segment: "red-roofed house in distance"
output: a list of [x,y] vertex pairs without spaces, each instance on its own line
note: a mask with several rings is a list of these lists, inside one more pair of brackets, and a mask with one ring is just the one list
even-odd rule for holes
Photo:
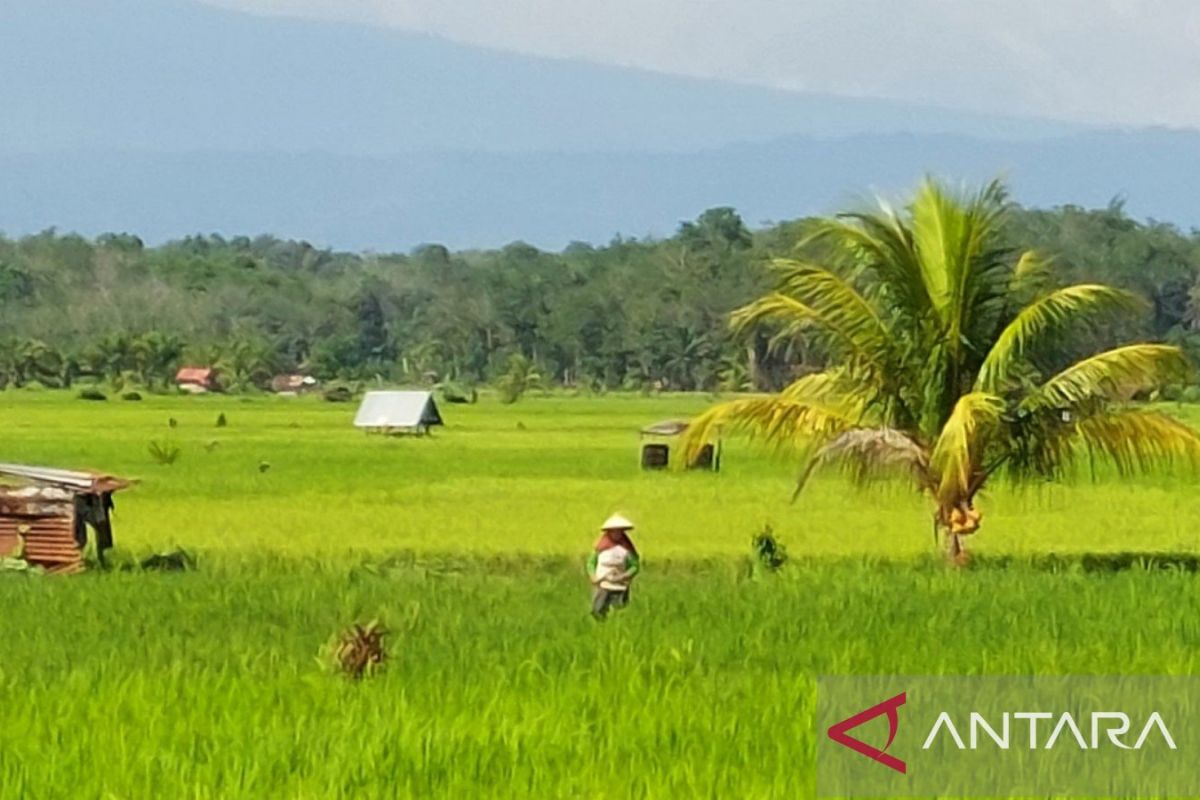
[[174,380],[179,389],[192,393],[205,393],[216,389],[216,370],[209,367],[182,367],[178,371]]

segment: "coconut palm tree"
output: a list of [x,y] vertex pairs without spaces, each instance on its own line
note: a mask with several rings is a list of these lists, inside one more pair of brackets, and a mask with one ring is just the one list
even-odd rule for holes
[[508,404],[515,403],[528,391],[544,387],[544,380],[535,362],[520,353],[512,353],[509,358],[507,364],[507,371],[499,377],[496,384],[500,394],[501,402]]
[[1111,337],[1113,318],[1138,312],[1145,304],[1134,295],[1100,284],[1053,287],[1052,263],[1032,252],[1018,253],[1004,243],[1002,230],[1009,205],[1003,185],[994,182],[977,193],[960,193],[927,179],[903,211],[881,203],[878,210],[821,220],[798,252],[821,252],[821,264],[797,258],[774,261],[778,289],[733,313],[735,330],[770,324],[781,341],[801,334],[818,338],[829,356],[829,369],[800,378],[776,395],[744,398],[718,405],[697,418],[686,433],[689,452],[695,452],[719,428],[743,431],[776,445],[798,448],[803,464],[797,494],[811,474],[822,467],[840,467],[862,482],[904,474],[934,501],[934,529],[945,535],[950,556],[963,560],[963,537],[978,530],[981,519],[974,499],[994,475],[1021,481],[1064,478],[1081,459],[1110,462],[1121,474],[1200,460],[1200,435],[1171,416],[1129,401],[1188,374],[1189,366],[1178,347],[1139,342],[1088,353],[1087,347]]
[[156,381],[160,381],[164,387],[169,386],[185,349],[183,341],[173,334],[166,334],[156,331],[151,331],[130,341],[131,355],[135,370],[142,384],[148,388],[154,388]]

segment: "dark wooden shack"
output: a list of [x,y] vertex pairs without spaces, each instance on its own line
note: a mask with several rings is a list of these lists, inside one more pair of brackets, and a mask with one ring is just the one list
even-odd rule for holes
[[[666,469],[670,463],[672,447],[677,445],[677,438],[688,429],[690,423],[686,420],[666,420],[641,428],[640,464],[642,468],[648,470]],[[705,443],[687,466],[688,469],[719,471],[721,455],[721,442],[718,437]]]
[[111,518],[114,493],[132,485],[132,481],[100,473],[0,463],[0,558],[18,558],[53,573],[69,573],[82,571],[90,527],[94,535],[94,548],[98,558],[113,545]]

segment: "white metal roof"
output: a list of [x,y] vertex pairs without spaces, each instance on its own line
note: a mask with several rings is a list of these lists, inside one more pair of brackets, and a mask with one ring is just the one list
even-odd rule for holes
[[442,425],[443,423],[431,393],[427,391],[372,391],[365,394],[354,421],[354,426],[361,428],[415,428],[421,426]]
[[107,474],[54,468],[14,464],[0,463],[0,476],[14,477],[41,483],[51,484],[70,488],[86,492],[98,490],[110,491],[114,488],[125,488],[130,482]]

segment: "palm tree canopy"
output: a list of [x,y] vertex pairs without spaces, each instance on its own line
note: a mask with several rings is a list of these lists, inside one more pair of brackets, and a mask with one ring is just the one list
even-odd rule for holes
[[823,256],[775,260],[776,290],[733,313],[734,329],[770,327],[780,343],[803,333],[817,339],[833,367],[801,378],[777,395],[738,399],[709,409],[690,426],[685,444],[692,454],[719,428],[748,433],[776,446],[798,448],[806,460],[801,481],[821,466],[839,465],[861,480],[871,480],[900,470],[945,508],[967,504],[991,474],[1000,471],[1014,480],[1060,478],[1081,455],[1113,463],[1122,473],[1200,461],[1200,435],[1163,412],[1129,405],[1129,400],[1187,376],[1190,368],[1179,349],[1161,344],[1130,344],[1087,355],[1081,348],[1109,335],[1114,319],[1139,313],[1146,305],[1137,295],[1102,285],[1053,286],[1053,263],[1035,253],[1014,251],[1004,240],[1003,227],[1009,204],[1003,185],[996,181],[973,193],[957,192],[927,179],[902,211],[881,202],[877,210],[820,220],[797,252]]

